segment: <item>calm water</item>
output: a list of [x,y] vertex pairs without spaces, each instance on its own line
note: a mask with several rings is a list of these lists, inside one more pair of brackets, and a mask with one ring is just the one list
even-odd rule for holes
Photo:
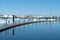
[[[35,23],[26,25],[20,26],[13,28],[10,29],[2,32],[0,32],[0,40],[60,40],[60,23],[58,22],[59,23],[55,22],[50,22],[52,23],[49,22],[45,23],[47,22],[42,22],[40,23]],[[1,26],[2,26],[2,25],[1,24]]]

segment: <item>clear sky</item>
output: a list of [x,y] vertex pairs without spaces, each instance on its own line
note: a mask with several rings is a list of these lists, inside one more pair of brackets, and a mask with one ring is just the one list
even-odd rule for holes
[[11,14],[18,15],[47,15],[45,16],[50,15],[55,15],[59,16],[60,14],[60,0],[0,0],[0,15],[8,14],[9,15],[13,15]]

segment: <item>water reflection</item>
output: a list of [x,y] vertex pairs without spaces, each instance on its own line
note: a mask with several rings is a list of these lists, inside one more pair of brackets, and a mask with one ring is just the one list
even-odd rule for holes
[[14,27],[12,30],[12,34],[14,37]]
[[8,36],[7,38],[7,31],[6,29],[5,40],[7,40]]
[[[25,32],[21,31],[21,27],[23,27],[23,29],[22,29],[23,30],[23,29],[26,29],[27,32],[30,31],[30,29],[32,29],[32,31],[33,31],[33,29],[37,32],[38,32],[38,34],[36,32],[35,35],[38,35],[39,34],[39,35],[43,33],[47,34],[45,36],[49,34],[51,32],[54,31],[53,26],[52,26],[52,22],[39,22],[39,23],[32,23],[32,24],[27,24],[27,25],[20,26],[18,27],[19,31],[17,31],[18,33],[15,34],[15,30],[16,30],[16,28],[12,28],[12,37],[15,38],[14,36],[17,35],[17,34],[20,35],[20,34],[18,34],[20,30],[21,32],[23,32],[22,34],[23,35],[23,33],[25,33]],[[5,40],[7,40],[9,38],[7,36],[8,34],[7,30],[6,30]],[[27,27],[29,30],[27,30]],[[31,32],[29,32],[30,34]],[[14,39],[11,39],[14,40]],[[55,24],[55,25],[57,25]],[[41,31],[39,32],[39,31]],[[32,33],[33,34],[33,32]],[[45,27],[44,27],[45,26]],[[36,29],[36,30],[35,29]],[[53,32],[54,33],[54,32]],[[40,33],[40,34],[39,34]],[[48,34],[47,33],[48,33]],[[28,34],[27,34],[28,35]],[[19,36],[18,37],[19,37]]]

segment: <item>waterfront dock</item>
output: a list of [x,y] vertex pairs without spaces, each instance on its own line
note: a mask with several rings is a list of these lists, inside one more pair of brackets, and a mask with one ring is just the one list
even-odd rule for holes
[[[22,16],[24,17],[20,16],[20,17],[14,15],[12,16],[0,16],[0,18],[2,18],[6,20],[7,23],[7,19],[12,18],[12,23],[14,24],[3,26],[5,27],[0,27],[0,32],[2,32],[2,31],[10,29],[15,27],[24,25],[33,23],[44,22],[55,22],[58,18],[60,21],[60,15],[59,17],[57,16],[52,16],[48,17],[42,16]],[[20,23],[20,19],[24,19],[22,20],[28,19],[33,21],[29,22]],[[19,18],[19,23],[16,24],[15,21],[16,18]],[[41,19],[42,19],[42,20],[41,21]],[[43,19],[44,19],[44,20],[43,21]]]

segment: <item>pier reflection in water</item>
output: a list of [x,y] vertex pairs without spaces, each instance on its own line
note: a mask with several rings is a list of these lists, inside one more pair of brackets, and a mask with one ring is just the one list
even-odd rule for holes
[[56,40],[60,39],[60,30],[59,32],[60,28],[60,22],[40,22],[38,23],[34,23],[20,26],[13,28],[12,28],[8,30],[6,30],[0,33],[0,40]]

